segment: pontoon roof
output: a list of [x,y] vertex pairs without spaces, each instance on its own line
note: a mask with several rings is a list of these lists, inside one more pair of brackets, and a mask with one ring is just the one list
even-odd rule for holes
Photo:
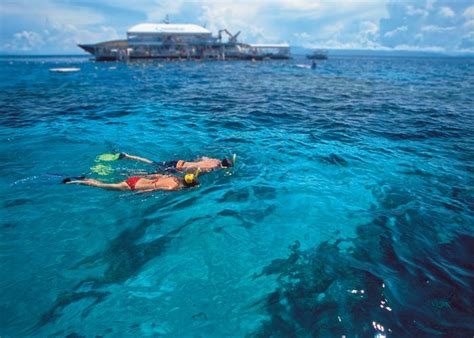
[[193,24],[159,24],[143,23],[134,26],[129,29],[127,33],[142,33],[175,34],[211,34],[211,32],[205,28],[201,26]]

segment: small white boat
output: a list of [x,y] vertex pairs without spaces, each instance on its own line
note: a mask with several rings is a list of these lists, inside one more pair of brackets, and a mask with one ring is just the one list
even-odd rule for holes
[[310,69],[311,67],[311,65],[303,64],[296,64],[295,66],[298,68]]
[[54,72],[76,72],[80,71],[80,68],[75,68],[71,67],[73,68],[53,68],[49,69],[49,71]]

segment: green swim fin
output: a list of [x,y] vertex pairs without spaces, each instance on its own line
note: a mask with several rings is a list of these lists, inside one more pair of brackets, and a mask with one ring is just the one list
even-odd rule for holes
[[103,153],[105,154],[98,155],[96,158],[96,162],[103,161],[115,161],[121,158],[121,153],[114,153],[116,154],[110,153]]
[[114,171],[114,170],[110,165],[98,164],[90,168],[91,172],[95,173],[102,176],[106,176],[113,173]]

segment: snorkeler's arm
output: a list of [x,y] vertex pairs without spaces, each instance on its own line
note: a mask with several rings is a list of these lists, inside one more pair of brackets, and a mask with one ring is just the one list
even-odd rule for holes
[[153,164],[154,162],[148,159],[132,155],[130,155],[126,153],[121,153],[123,154],[123,158],[134,160],[142,162],[149,164]]
[[188,173],[198,170],[200,171],[200,174],[208,173],[215,169],[216,168],[212,168],[204,167],[200,166],[199,163],[191,162],[186,162],[187,164],[187,166],[183,168],[184,171]]
[[201,173],[208,173],[216,169],[222,168],[221,164],[220,163],[221,161],[217,159],[211,158],[204,158],[206,159],[195,162],[185,162],[185,165],[181,168],[186,171],[195,170],[199,169]]

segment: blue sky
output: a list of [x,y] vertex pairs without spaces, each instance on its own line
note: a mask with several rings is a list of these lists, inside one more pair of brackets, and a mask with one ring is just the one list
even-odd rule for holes
[[128,28],[140,22],[161,22],[168,13],[172,23],[194,23],[204,25],[215,33],[221,28],[226,28],[233,32],[242,31],[239,38],[243,41],[253,43],[278,43],[287,42],[295,46],[353,49],[402,50],[449,52],[474,52],[474,1],[420,0],[389,1],[381,0],[356,0],[336,1],[322,0],[227,1],[200,0],[192,1],[170,0],[139,0],[133,1],[119,0],[87,1],[73,0],[0,0],[0,52],[37,54],[58,53],[82,53],[76,43],[92,43],[112,39],[124,38]]

